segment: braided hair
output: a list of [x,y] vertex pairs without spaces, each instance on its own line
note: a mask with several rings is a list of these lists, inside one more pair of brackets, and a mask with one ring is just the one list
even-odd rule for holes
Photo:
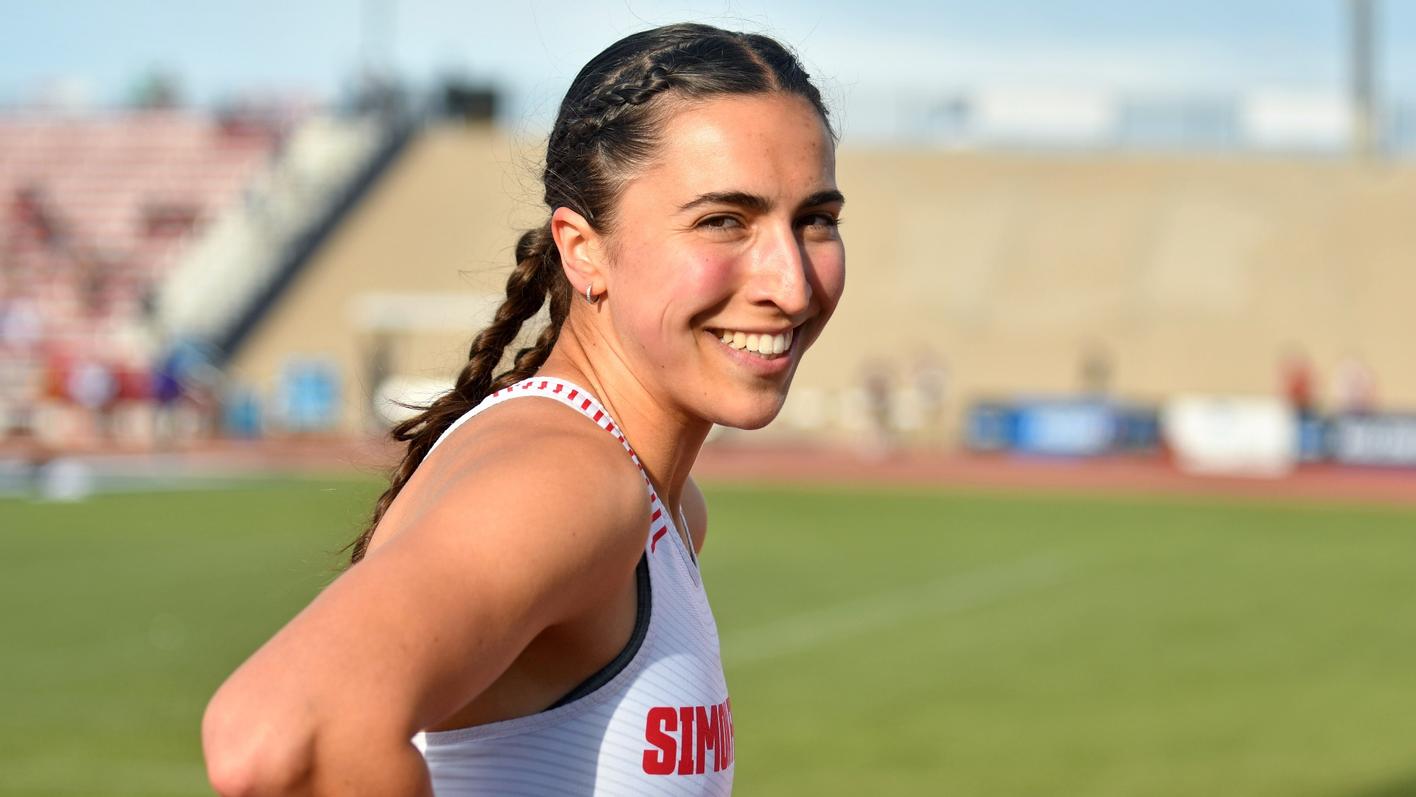
[[[612,229],[615,202],[626,180],[650,162],[658,143],[657,134],[673,106],[668,100],[691,101],[722,95],[788,93],[807,99],[825,121],[829,115],[819,92],[793,53],[768,36],[732,32],[701,24],[684,23],[636,33],[617,41],[594,58],[577,74],[563,100],[548,141],[542,178],[546,208],[566,207],[577,212],[603,235]],[[477,335],[452,389],[391,430],[392,438],[408,445],[362,534],[349,545],[351,566],[363,558],[379,521],[437,440],[454,422],[489,394],[533,375],[549,356],[571,307],[572,291],[563,271],[548,220],[541,226],[523,233],[516,246],[515,263],[506,284],[506,297],[489,325]],[[531,345],[516,352],[509,367],[497,373],[507,347],[549,300],[549,323]]]

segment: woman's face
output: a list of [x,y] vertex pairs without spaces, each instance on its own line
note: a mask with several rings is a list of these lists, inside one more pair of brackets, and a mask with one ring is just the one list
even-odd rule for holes
[[655,163],[630,181],[620,195],[609,246],[611,264],[606,277],[608,319],[630,371],[677,410],[712,422],[742,428],[760,428],[777,415],[804,351],[816,340],[837,305],[844,288],[845,252],[836,224],[844,201],[835,182],[834,144],[822,119],[808,101],[794,95],[778,93],[725,97],[687,104],[666,121]]

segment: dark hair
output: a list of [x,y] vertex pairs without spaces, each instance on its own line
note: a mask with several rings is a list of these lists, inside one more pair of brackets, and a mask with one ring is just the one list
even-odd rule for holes
[[[566,207],[579,213],[599,232],[609,232],[622,183],[653,157],[658,141],[656,135],[667,114],[663,96],[691,100],[723,95],[781,92],[797,95],[809,101],[825,121],[829,117],[820,94],[793,53],[768,36],[725,31],[708,25],[685,23],[635,33],[614,43],[590,61],[576,76],[560,106],[548,143],[542,180],[547,209]],[[506,284],[506,296],[490,325],[473,339],[467,361],[451,390],[390,431],[395,440],[407,443],[407,449],[373,511],[368,527],[351,545],[351,565],[362,559],[378,522],[438,438],[458,418],[492,392],[533,375],[545,361],[557,339],[573,298],[547,220],[546,224],[522,234],[515,249],[516,264]],[[511,367],[494,376],[506,349],[548,299],[550,322],[531,346],[516,351]]]

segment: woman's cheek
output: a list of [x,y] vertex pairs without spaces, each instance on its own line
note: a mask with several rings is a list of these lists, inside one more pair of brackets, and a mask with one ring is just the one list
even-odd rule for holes
[[698,297],[705,305],[715,304],[730,294],[736,258],[722,256],[702,255],[692,260],[692,266],[682,275],[685,283],[682,287],[688,296]]
[[835,270],[835,280],[833,294],[836,301],[839,301],[844,291],[846,275],[846,267],[844,250],[842,250],[836,263]]
[[842,297],[845,285],[846,269],[844,246],[838,246],[817,260],[816,274],[819,285],[813,286],[813,290],[820,291],[823,314],[830,314]]

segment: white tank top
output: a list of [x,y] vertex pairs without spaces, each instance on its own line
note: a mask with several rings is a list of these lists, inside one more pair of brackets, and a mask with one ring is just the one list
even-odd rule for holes
[[[733,724],[731,706],[722,669],[717,630],[692,553],[683,542],[671,513],[661,500],[645,474],[651,516],[637,573],[639,591],[636,627],[628,645],[615,660],[548,709],[537,714],[456,730],[417,733],[412,740],[427,761],[436,797],[495,795],[577,797],[581,795],[730,795],[734,768]],[[493,393],[455,422],[433,447],[478,413],[507,400],[531,396],[553,399],[577,410],[616,438],[643,474],[644,469],[633,449],[603,407],[584,389],[561,379],[534,377]]]

